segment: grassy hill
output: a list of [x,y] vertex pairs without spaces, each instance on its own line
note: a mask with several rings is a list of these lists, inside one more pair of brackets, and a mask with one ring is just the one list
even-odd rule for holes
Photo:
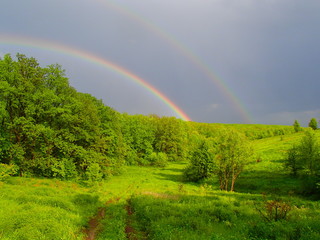
[[253,141],[257,158],[249,164],[236,185],[236,192],[225,192],[218,190],[217,179],[209,179],[199,183],[189,183],[183,181],[182,172],[188,163],[171,163],[164,168],[126,166],[124,173],[89,187],[71,182],[64,182],[56,180],[12,177],[0,184],[1,191],[0,198],[0,239],[129,239],[255,239],[320,239],[320,203],[302,198],[299,194],[301,184],[298,179],[292,179],[283,167],[283,160],[285,152],[302,137],[302,133],[292,134],[272,137]]

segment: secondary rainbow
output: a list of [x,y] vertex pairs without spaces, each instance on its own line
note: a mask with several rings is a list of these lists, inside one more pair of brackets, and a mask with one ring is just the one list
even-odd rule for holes
[[186,121],[191,121],[191,118],[171,100],[164,94],[149,83],[145,80],[126,69],[106,59],[89,52],[72,47],[62,44],[50,41],[39,39],[22,36],[4,35],[0,35],[0,43],[4,44],[13,45],[19,45],[36,48],[57,52],[67,55],[82,59],[89,62],[100,65],[107,68],[109,70],[121,75],[143,87],[146,90],[150,92],[159,99],[178,115],[177,116]]
[[236,95],[227,84],[212,71],[209,66],[205,63],[194,53],[190,49],[185,46],[179,41],[156,25],[152,23],[149,19],[145,19],[130,9],[114,1],[110,0],[95,0],[99,3],[111,8],[133,20],[137,22],[171,45],[175,49],[179,52],[190,61],[210,79],[218,88],[223,94],[233,107],[241,116],[243,120],[247,123],[252,123],[254,122],[252,118],[246,109],[244,105]]

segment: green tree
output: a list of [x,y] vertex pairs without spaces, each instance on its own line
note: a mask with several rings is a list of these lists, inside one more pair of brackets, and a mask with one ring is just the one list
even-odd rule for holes
[[295,132],[297,132],[301,131],[301,127],[299,122],[296,120],[295,120],[293,125]]
[[156,152],[161,152],[165,153],[168,157],[168,161],[180,161],[185,159],[188,151],[187,138],[187,133],[185,123],[181,120],[177,119],[173,117],[163,117],[158,119],[154,118],[153,119],[156,126],[155,141],[154,148]]
[[320,168],[320,148],[319,143],[317,139],[317,137],[314,132],[308,131],[307,131],[301,141],[299,147],[299,153],[302,164],[303,165],[306,172],[310,175],[315,175],[318,171]]
[[296,177],[298,176],[298,172],[302,169],[302,164],[300,160],[300,156],[299,147],[297,146],[293,146],[287,153],[286,162],[285,160],[285,165],[289,170],[294,177]]
[[234,191],[235,185],[237,179],[244,169],[253,155],[253,150],[249,142],[245,136],[236,131],[231,129],[232,130],[226,130],[221,133],[220,139],[219,143],[216,148],[215,157],[216,166],[215,173],[218,177],[220,185],[220,189],[228,191]]
[[202,179],[207,178],[213,175],[215,167],[214,155],[213,154],[212,144],[208,139],[204,139],[202,140],[201,140],[198,146],[191,154],[191,161],[189,165],[184,171],[184,177],[188,180],[193,181],[197,181]]
[[154,149],[153,147],[155,139],[155,127],[151,118],[141,115],[135,115],[133,116],[125,115],[123,120],[123,124],[122,126],[125,139],[126,143],[128,147],[128,153],[126,157],[127,163],[132,164],[148,165],[148,159],[149,155],[153,153]]
[[314,130],[316,130],[318,128],[317,121],[315,118],[312,118],[309,123],[308,126]]
[[0,152],[1,162],[7,164],[14,164],[18,166],[20,175],[27,174],[49,177],[57,177],[65,179],[73,178],[77,175],[84,176],[86,172],[96,168],[97,163],[101,168],[101,174],[108,175],[123,164],[123,142],[120,127],[119,115],[104,105],[91,95],[80,93],[70,86],[64,72],[59,65],[52,65],[42,68],[34,58],[28,58],[21,54],[17,54],[15,61],[10,55],[6,55],[0,61]]
[[303,192],[308,193],[312,193],[319,192],[317,185],[320,181],[320,146],[317,137],[315,133],[309,130],[305,132],[305,135],[297,146],[293,146],[288,152],[286,160],[286,166],[294,176],[300,176],[302,180],[303,184]]

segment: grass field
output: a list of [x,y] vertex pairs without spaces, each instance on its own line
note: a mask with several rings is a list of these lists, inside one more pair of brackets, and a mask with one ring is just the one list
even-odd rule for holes
[[[10,240],[39,239],[113,239],[117,240],[126,239],[233,239],[320,239],[320,202],[308,200],[299,195],[300,184],[299,179],[290,178],[283,167],[283,159],[287,150],[302,137],[302,133],[280,136],[252,141],[256,151],[256,158],[247,167],[246,171],[240,176],[235,188],[236,192],[231,193],[220,191],[216,179],[211,179],[198,183],[183,182],[182,173],[188,163],[171,163],[164,168],[142,167],[131,166],[126,168],[122,175],[112,177],[108,180],[89,187],[70,182],[62,182],[57,180],[22,178],[13,177],[0,184],[0,239]],[[277,211],[287,213],[280,219],[275,219],[275,204],[278,204]],[[92,238],[88,238],[90,228],[95,228]]]

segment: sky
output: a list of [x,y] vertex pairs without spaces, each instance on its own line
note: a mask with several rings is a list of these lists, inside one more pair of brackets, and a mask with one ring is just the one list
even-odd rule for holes
[[[71,85],[79,91],[91,94],[119,112],[126,112],[130,114],[152,114],[181,117],[173,107],[165,103],[164,96],[193,121],[212,123],[243,123],[292,125],[295,119],[305,127],[312,118],[320,119],[320,0],[314,0],[133,0],[1,0],[0,17],[0,57],[9,52],[13,57],[17,52],[36,58],[42,66],[57,63],[65,69]],[[160,93],[160,97],[143,84],[139,83],[123,73],[124,71],[142,80]],[[92,59],[107,61],[109,65],[102,65]],[[115,71],[114,65],[123,71]]]

